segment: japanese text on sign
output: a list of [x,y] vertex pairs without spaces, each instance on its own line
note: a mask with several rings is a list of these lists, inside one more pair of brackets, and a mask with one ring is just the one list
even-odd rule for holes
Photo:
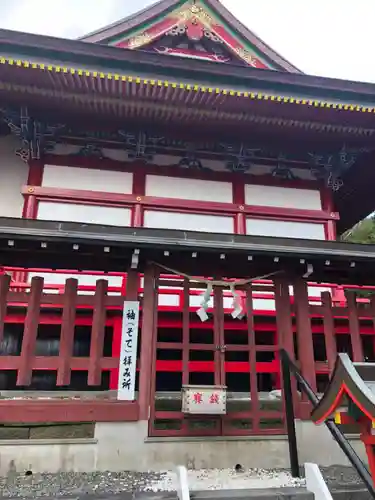
[[183,386],[182,394],[183,402],[182,408],[184,413],[199,414],[226,414],[226,386]]
[[124,301],[121,342],[119,369],[118,392],[118,399],[132,401],[135,399],[135,383],[136,373],[137,351],[138,338],[139,318],[139,302]]
[[220,402],[220,394],[218,393],[214,393],[214,392],[210,394],[206,393],[197,392],[193,393],[192,403],[195,404],[219,404]]

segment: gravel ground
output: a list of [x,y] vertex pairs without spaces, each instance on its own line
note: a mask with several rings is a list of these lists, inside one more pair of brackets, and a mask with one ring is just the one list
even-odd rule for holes
[[79,496],[91,494],[115,494],[124,492],[153,491],[157,491],[155,485],[165,482],[167,473],[147,473],[125,472],[118,473],[104,472],[102,473],[97,472],[93,473],[70,473],[48,474],[35,474],[31,476],[19,475],[0,479],[0,497],[38,497],[49,496],[53,497],[60,496]]
[[[141,473],[129,472],[113,473],[109,472],[99,473],[73,473],[18,475],[6,478],[0,478],[0,497],[14,497],[33,498],[46,496],[53,497],[73,497],[91,495],[109,495],[127,492],[131,493],[140,492],[155,492],[160,491],[171,492],[175,491],[175,476],[172,471],[157,473]],[[304,486],[305,482],[303,478],[299,480],[293,479],[286,470],[274,470],[254,469],[236,472],[232,469],[203,470],[189,471],[189,486],[192,491],[207,490],[293,487]],[[361,480],[351,467],[345,467],[335,466],[321,469],[330,488],[339,488],[343,486],[362,487]]]
[[[108,472],[84,474],[72,473],[48,474],[37,474],[30,476],[16,475],[7,479],[0,479],[0,496],[11,497],[24,497],[61,496],[79,496],[91,494],[116,494],[126,492],[155,492],[159,491],[172,492],[176,489],[175,473],[169,471],[159,473],[136,473],[132,472],[112,473]],[[271,488],[277,488],[289,486],[304,486],[304,480],[294,480],[287,471],[271,471],[260,469],[254,469],[236,472],[232,469],[214,470],[205,470],[189,471],[189,486],[192,491],[230,489]]]

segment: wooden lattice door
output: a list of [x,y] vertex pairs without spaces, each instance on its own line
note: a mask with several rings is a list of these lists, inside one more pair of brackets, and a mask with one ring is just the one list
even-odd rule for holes
[[216,322],[210,321],[206,323],[201,322],[194,311],[190,307],[190,283],[185,279],[181,293],[181,309],[177,312],[166,311],[160,308],[156,312],[156,331],[153,351],[154,355],[153,366],[153,384],[151,397],[150,428],[150,435],[157,436],[188,435],[221,435],[221,418],[204,416],[186,417],[181,410],[181,386],[191,384],[214,385],[221,383],[220,360],[220,337]]
[[[215,287],[208,321],[202,323],[196,314],[190,292],[191,284],[186,280],[181,291],[182,305],[179,312],[172,312],[159,307],[155,314],[154,357],[153,362],[149,433],[153,436],[183,436],[246,435],[263,433],[262,423],[265,418],[282,420],[281,411],[262,407],[259,401],[259,393],[262,386],[262,377],[268,380],[279,380],[279,370],[277,336],[275,330],[266,336],[257,331],[252,304],[252,292],[251,288],[243,295],[247,313],[241,320],[230,317],[230,297],[225,296],[221,287]],[[227,415],[223,416],[185,416],[181,410],[181,386],[188,385],[226,385],[228,389]],[[274,432],[283,432],[282,426],[278,425]],[[264,338],[269,344],[265,345]]]

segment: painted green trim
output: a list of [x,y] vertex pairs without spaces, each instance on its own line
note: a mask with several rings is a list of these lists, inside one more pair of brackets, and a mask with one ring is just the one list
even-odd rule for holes
[[158,22],[163,20],[166,16],[178,9],[182,7],[186,2],[186,0],[180,0],[180,2],[175,6],[168,9],[162,14],[152,19],[148,22],[143,23],[135,28],[124,33],[124,35],[120,35],[110,39],[109,44],[114,44],[120,41],[122,41],[140,33],[149,27]]

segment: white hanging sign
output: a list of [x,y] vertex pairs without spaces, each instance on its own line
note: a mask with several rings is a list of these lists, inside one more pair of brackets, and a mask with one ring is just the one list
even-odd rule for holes
[[119,374],[117,399],[122,400],[131,401],[135,400],[135,383],[136,373],[137,351],[138,338],[139,318],[139,301],[125,301],[123,311],[120,358],[119,361]]

